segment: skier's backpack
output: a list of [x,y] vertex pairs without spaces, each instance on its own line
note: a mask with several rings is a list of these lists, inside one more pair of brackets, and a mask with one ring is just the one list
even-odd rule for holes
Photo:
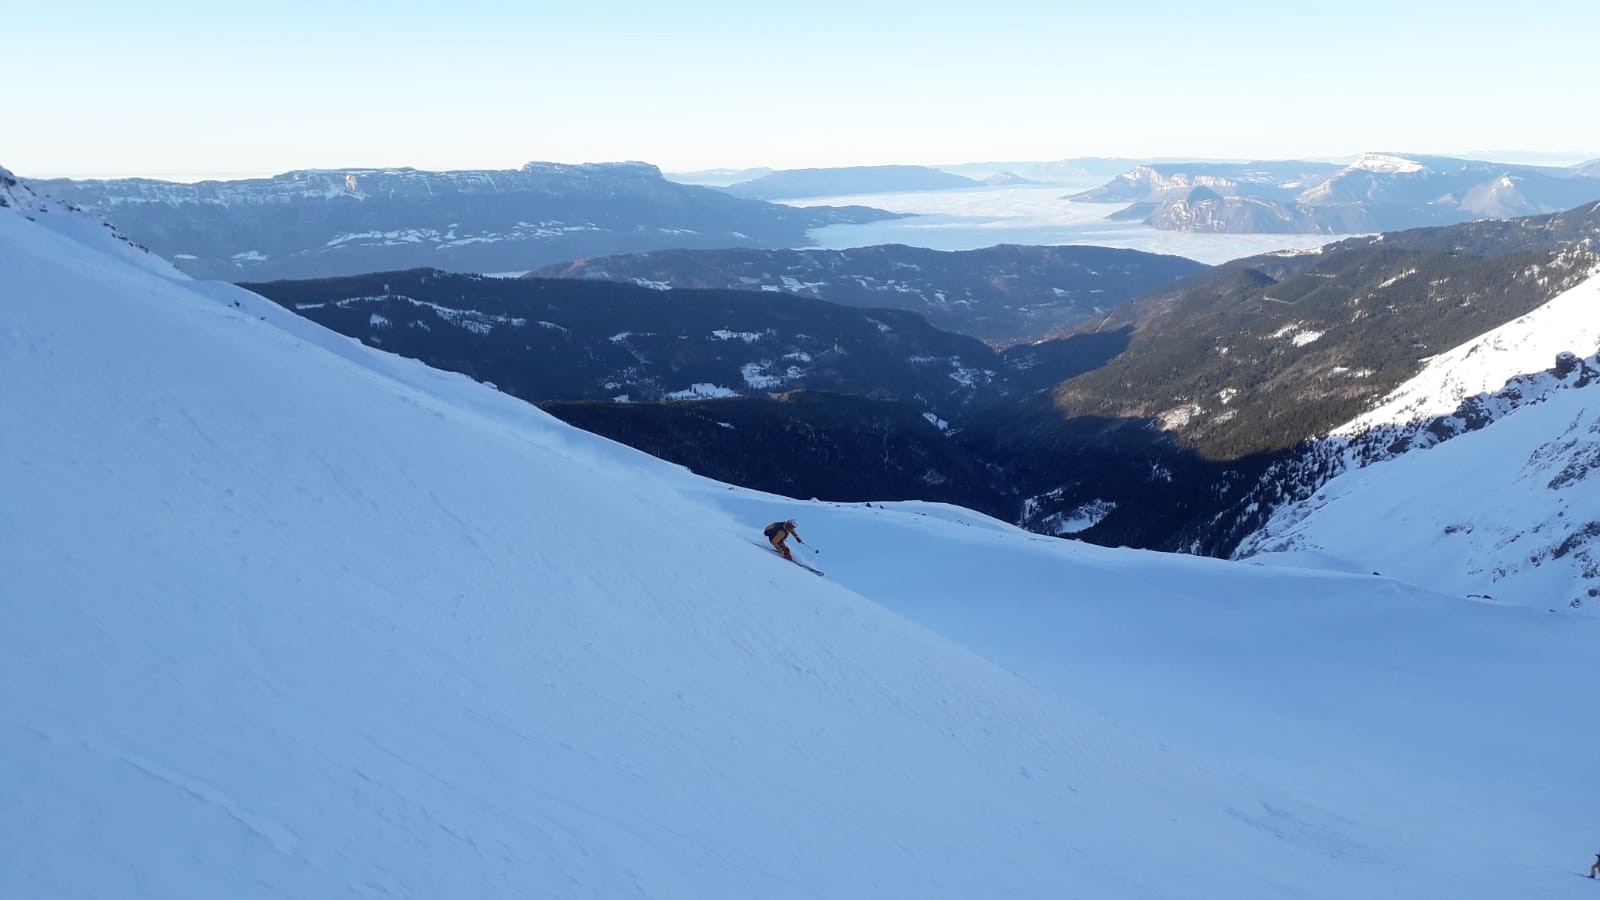
[[785,529],[786,522],[775,522],[766,526],[763,532],[764,536],[771,540],[776,535]]

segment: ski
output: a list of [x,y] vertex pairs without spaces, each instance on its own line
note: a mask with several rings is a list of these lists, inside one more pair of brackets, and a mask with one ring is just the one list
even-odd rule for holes
[[[797,559],[790,559],[788,561],[801,568],[818,576],[824,576],[824,572],[809,565]],[[771,553],[776,556],[782,558],[783,555],[769,545],[758,542],[752,541],[752,544]]]

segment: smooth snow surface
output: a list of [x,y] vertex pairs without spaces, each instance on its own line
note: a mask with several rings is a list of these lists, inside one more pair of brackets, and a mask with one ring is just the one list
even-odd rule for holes
[[1567,290],[1531,312],[1428,360],[1419,373],[1386,396],[1378,406],[1334,430],[1335,435],[1353,435],[1388,424],[1402,424],[1452,412],[1468,397],[1497,390],[1514,376],[1549,368],[1562,351],[1584,358],[1600,350],[1600,274]]
[[[1592,897],[1576,879],[1594,844],[1596,621],[1464,602],[1391,581],[1096,548],[1038,537],[952,507],[803,504],[718,485],[568,427],[492,389],[363,347],[229,285],[198,284],[10,211],[0,209],[0,598],[0,898],[642,897],[663,898],[1419,898]],[[752,543],[765,521],[795,516],[828,577],[815,578]]]

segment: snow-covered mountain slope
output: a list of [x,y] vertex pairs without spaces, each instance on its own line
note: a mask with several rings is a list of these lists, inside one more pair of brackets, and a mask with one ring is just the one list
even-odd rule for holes
[[[1109,897],[1140,883],[1139,874],[1106,861],[1136,858],[1144,840],[1179,844],[1186,829],[1232,836],[1234,860],[1210,876],[1200,855],[1175,864],[1188,877],[1233,892],[1261,880],[1289,891],[1302,879],[1267,857],[1278,839],[1226,810],[1255,796],[1152,746],[748,544],[746,527],[682,497],[668,468],[560,425],[527,406],[463,379],[372,352],[227,285],[199,291],[60,239],[19,216],[1,216],[4,249],[0,478],[9,511],[0,551],[9,615],[0,647],[6,822],[0,891],[5,896],[684,896],[1053,896],[1067,879]],[[1171,802],[1120,808],[1156,784]]]
[[87,252],[106,254],[158,272],[173,275],[177,274],[170,264],[134,242],[107,221],[88,214],[70,204],[39,194],[4,167],[0,167],[0,216],[12,214],[84,245]]
[[1523,380],[1512,399],[1498,394],[1478,406],[1486,415],[1483,426],[1431,446],[1421,442],[1404,454],[1333,477],[1308,498],[1280,509],[1240,548],[1243,555],[1277,551],[1311,551],[1359,570],[1370,568],[1408,580],[1427,582],[1447,591],[1532,607],[1600,608],[1600,389],[1600,356],[1581,360],[1564,359],[1565,374]]
[[1419,374],[1388,395],[1381,404],[1267,471],[1250,500],[1271,513],[1241,544],[1235,556],[1311,551],[1344,566],[1423,579],[1456,593],[1482,595],[1533,607],[1600,605],[1600,482],[1588,479],[1600,462],[1600,354],[1600,275],[1593,276],[1528,314],[1429,360]]
[[[1045,539],[949,507],[836,508],[732,490],[572,429],[486,387],[363,347],[230,285],[197,283],[96,250],[13,210],[0,210],[0,496],[0,575],[7,622],[0,645],[0,897],[370,897],[374,896],[1283,898],[1580,896],[1572,878],[1597,785],[1589,756],[1600,726],[1575,716],[1598,673],[1590,621],[1459,602],[1389,581],[1106,550]],[[760,523],[796,515],[829,574],[820,580],[749,544]]]
[[1406,425],[1422,419],[1451,413],[1470,396],[1496,391],[1514,376],[1542,370],[1563,351],[1585,357],[1600,349],[1600,271],[1528,313],[1428,360],[1419,373],[1389,394],[1371,410],[1334,430],[1335,435],[1355,435],[1384,425]]

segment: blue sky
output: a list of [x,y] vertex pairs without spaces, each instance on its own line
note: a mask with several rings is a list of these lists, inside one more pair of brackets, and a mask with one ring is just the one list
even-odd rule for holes
[[266,173],[304,167],[405,164],[429,168],[513,167],[534,158],[573,162],[638,158],[672,169],[1049,159],[1088,155],[1243,157],[1336,156],[1377,149],[1456,153],[1518,150],[1600,157],[1599,2],[1255,2],[1084,4],[1056,2],[879,3],[820,0],[801,4],[581,2],[279,2],[257,6],[192,2],[121,3],[23,0],[0,13],[9,35],[0,62],[6,114],[0,117],[0,163],[24,175]]

